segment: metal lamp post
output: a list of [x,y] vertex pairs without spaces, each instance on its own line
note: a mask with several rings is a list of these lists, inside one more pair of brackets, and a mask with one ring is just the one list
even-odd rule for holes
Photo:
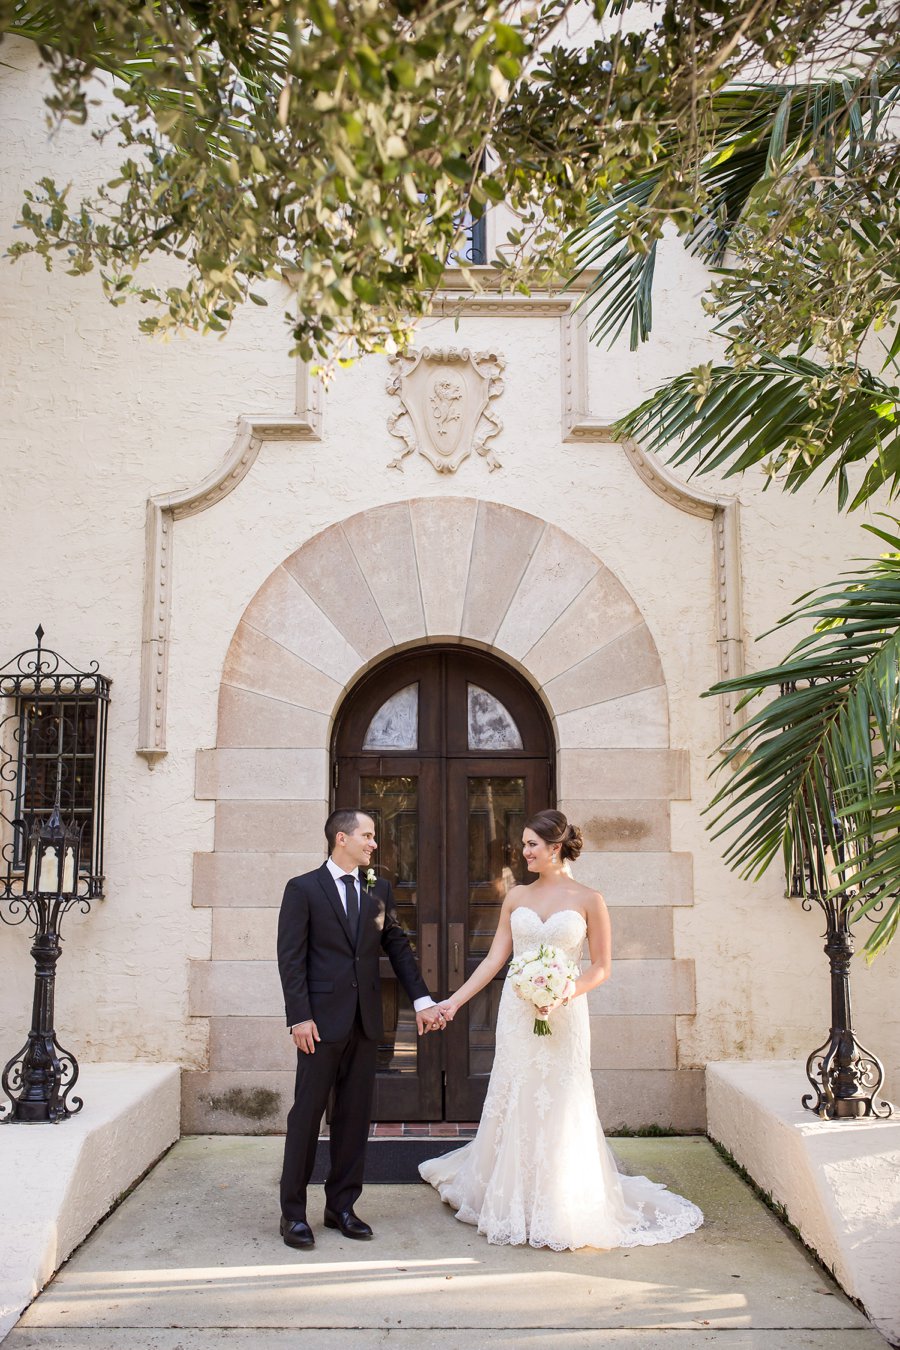
[[[831,848],[842,865],[845,858],[844,833],[832,801],[828,842],[822,837],[817,848],[812,839],[801,833],[787,890],[790,898],[800,898],[803,909],[810,911],[815,902],[827,919],[824,950],[830,962],[831,1024],[828,1039],[808,1056],[806,1073],[815,1094],[805,1093],[801,1104],[823,1119],[887,1118],[894,1112],[890,1101],[876,1101],[884,1081],[884,1069],[880,1060],[857,1040],[853,1027],[850,992],[850,967],[855,945],[851,927],[854,910],[860,902],[854,894],[834,887],[835,869],[827,865]],[[825,828],[811,810],[808,817],[817,821],[816,829],[822,834]],[[782,693],[792,691],[797,684],[782,685]],[[827,766],[821,764],[822,777],[828,782]]]
[[13,927],[30,921],[34,930],[31,952],[35,965],[33,1015],[27,1042],[4,1068],[0,1083],[11,1101],[0,1109],[0,1120],[26,1122],[61,1121],[81,1109],[82,1102],[70,1095],[79,1072],[76,1059],[59,1045],[54,1027],[55,972],[61,949],[60,927],[63,917],[75,905],[88,913],[91,900],[103,897],[103,852],[106,738],[110,683],[93,662],[87,670],[76,669],[57,652],[43,646],[44,630],[40,624],[34,632],[38,643],[0,666],[0,920]]
[[803,907],[809,909],[813,899],[826,915],[825,952],[829,959],[831,992],[831,1024],[829,1038],[808,1057],[806,1072],[815,1093],[803,1096],[802,1104],[824,1119],[846,1119],[864,1117],[889,1117],[894,1109],[889,1101],[876,1101],[884,1081],[884,1070],[879,1058],[859,1043],[853,1028],[850,993],[850,965],[854,950],[854,939],[850,929],[853,901],[845,895],[828,899],[823,894],[804,895]]
[[60,1045],[54,1028],[55,970],[61,951],[60,924],[66,912],[77,903],[86,913],[90,906],[88,898],[78,895],[81,829],[73,823],[62,822],[58,801],[47,820],[33,819],[28,835],[25,853],[25,881],[23,893],[8,900],[11,916],[6,923],[20,923],[30,919],[35,928],[31,952],[35,965],[32,1025],[26,1042],[4,1068],[0,1082],[11,1103],[2,1119],[6,1122],[59,1122],[80,1111],[82,1099],[69,1096],[80,1072],[75,1057]]

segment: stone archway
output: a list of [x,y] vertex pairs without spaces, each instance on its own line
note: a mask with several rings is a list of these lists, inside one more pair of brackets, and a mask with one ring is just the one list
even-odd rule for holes
[[687,752],[669,747],[667,692],[661,663],[647,623],[623,585],[590,550],[557,527],[508,506],[457,497],[431,497],[377,507],[337,524],[308,540],[268,577],[249,604],[232,639],[221,678],[217,748],[198,752],[196,796],[216,801],[215,850],[195,856],[194,905],[212,909],[211,959],[193,964],[190,1013],[210,1020],[209,1070],[184,1074],[186,1131],[280,1130],[292,1085],[290,1044],[278,1015],[282,1000],[273,956],[275,921],[284,881],[322,861],[322,824],[329,804],[328,751],[333,716],[346,690],[376,661],[407,646],[453,640],[495,651],[521,670],[545,702],[556,738],[559,804],[584,830],[586,848],[577,875],[605,891],[613,908],[618,957],[615,979],[592,998],[595,1078],[603,1117],[609,1125],[657,1122],[687,1128],[703,1125],[702,1071],[677,1066],[676,1016],[693,1012],[693,962],[674,958],[672,910],[692,901],[691,858],[670,852],[670,801],[689,796]]

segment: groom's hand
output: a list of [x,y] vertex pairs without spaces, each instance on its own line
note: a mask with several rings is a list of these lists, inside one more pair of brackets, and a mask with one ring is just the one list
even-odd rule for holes
[[314,1020],[311,1019],[294,1025],[292,1029],[292,1036],[295,1044],[302,1053],[311,1054],[315,1053],[315,1043],[321,1040]]
[[417,1030],[420,1036],[430,1031],[442,1030],[444,1026],[444,1019],[437,1005],[422,1009],[416,1013]]

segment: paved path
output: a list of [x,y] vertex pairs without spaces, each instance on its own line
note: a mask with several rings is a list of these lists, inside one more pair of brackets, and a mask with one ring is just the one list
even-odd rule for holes
[[372,1243],[356,1243],[320,1226],[321,1191],[316,1190],[310,1212],[318,1235],[313,1253],[293,1253],[277,1237],[277,1189],[281,1139],[220,1137],[183,1138],[149,1177],[82,1246],[9,1335],[3,1350],[339,1350],[679,1350],[884,1350],[886,1343],[704,1139],[616,1140],[614,1146],[624,1168],[665,1182],[700,1204],[708,1218],[700,1232],[668,1246],[608,1252],[586,1249],[576,1253],[489,1246],[472,1228],[458,1223],[429,1187],[369,1186],[358,1209],[377,1231]]

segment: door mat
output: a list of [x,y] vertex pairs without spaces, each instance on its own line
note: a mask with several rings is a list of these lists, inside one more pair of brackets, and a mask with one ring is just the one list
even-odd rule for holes
[[[465,1145],[466,1139],[434,1138],[412,1138],[370,1139],[367,1145],[364,1184],[403,1184],[420,1183],[418,1165],[425,1160],[448,1153]],[[320,1138],[317,1145],[316,1159],[312,1177],[312,1184],[323,1184],[329,1166],[329,1140]]]

